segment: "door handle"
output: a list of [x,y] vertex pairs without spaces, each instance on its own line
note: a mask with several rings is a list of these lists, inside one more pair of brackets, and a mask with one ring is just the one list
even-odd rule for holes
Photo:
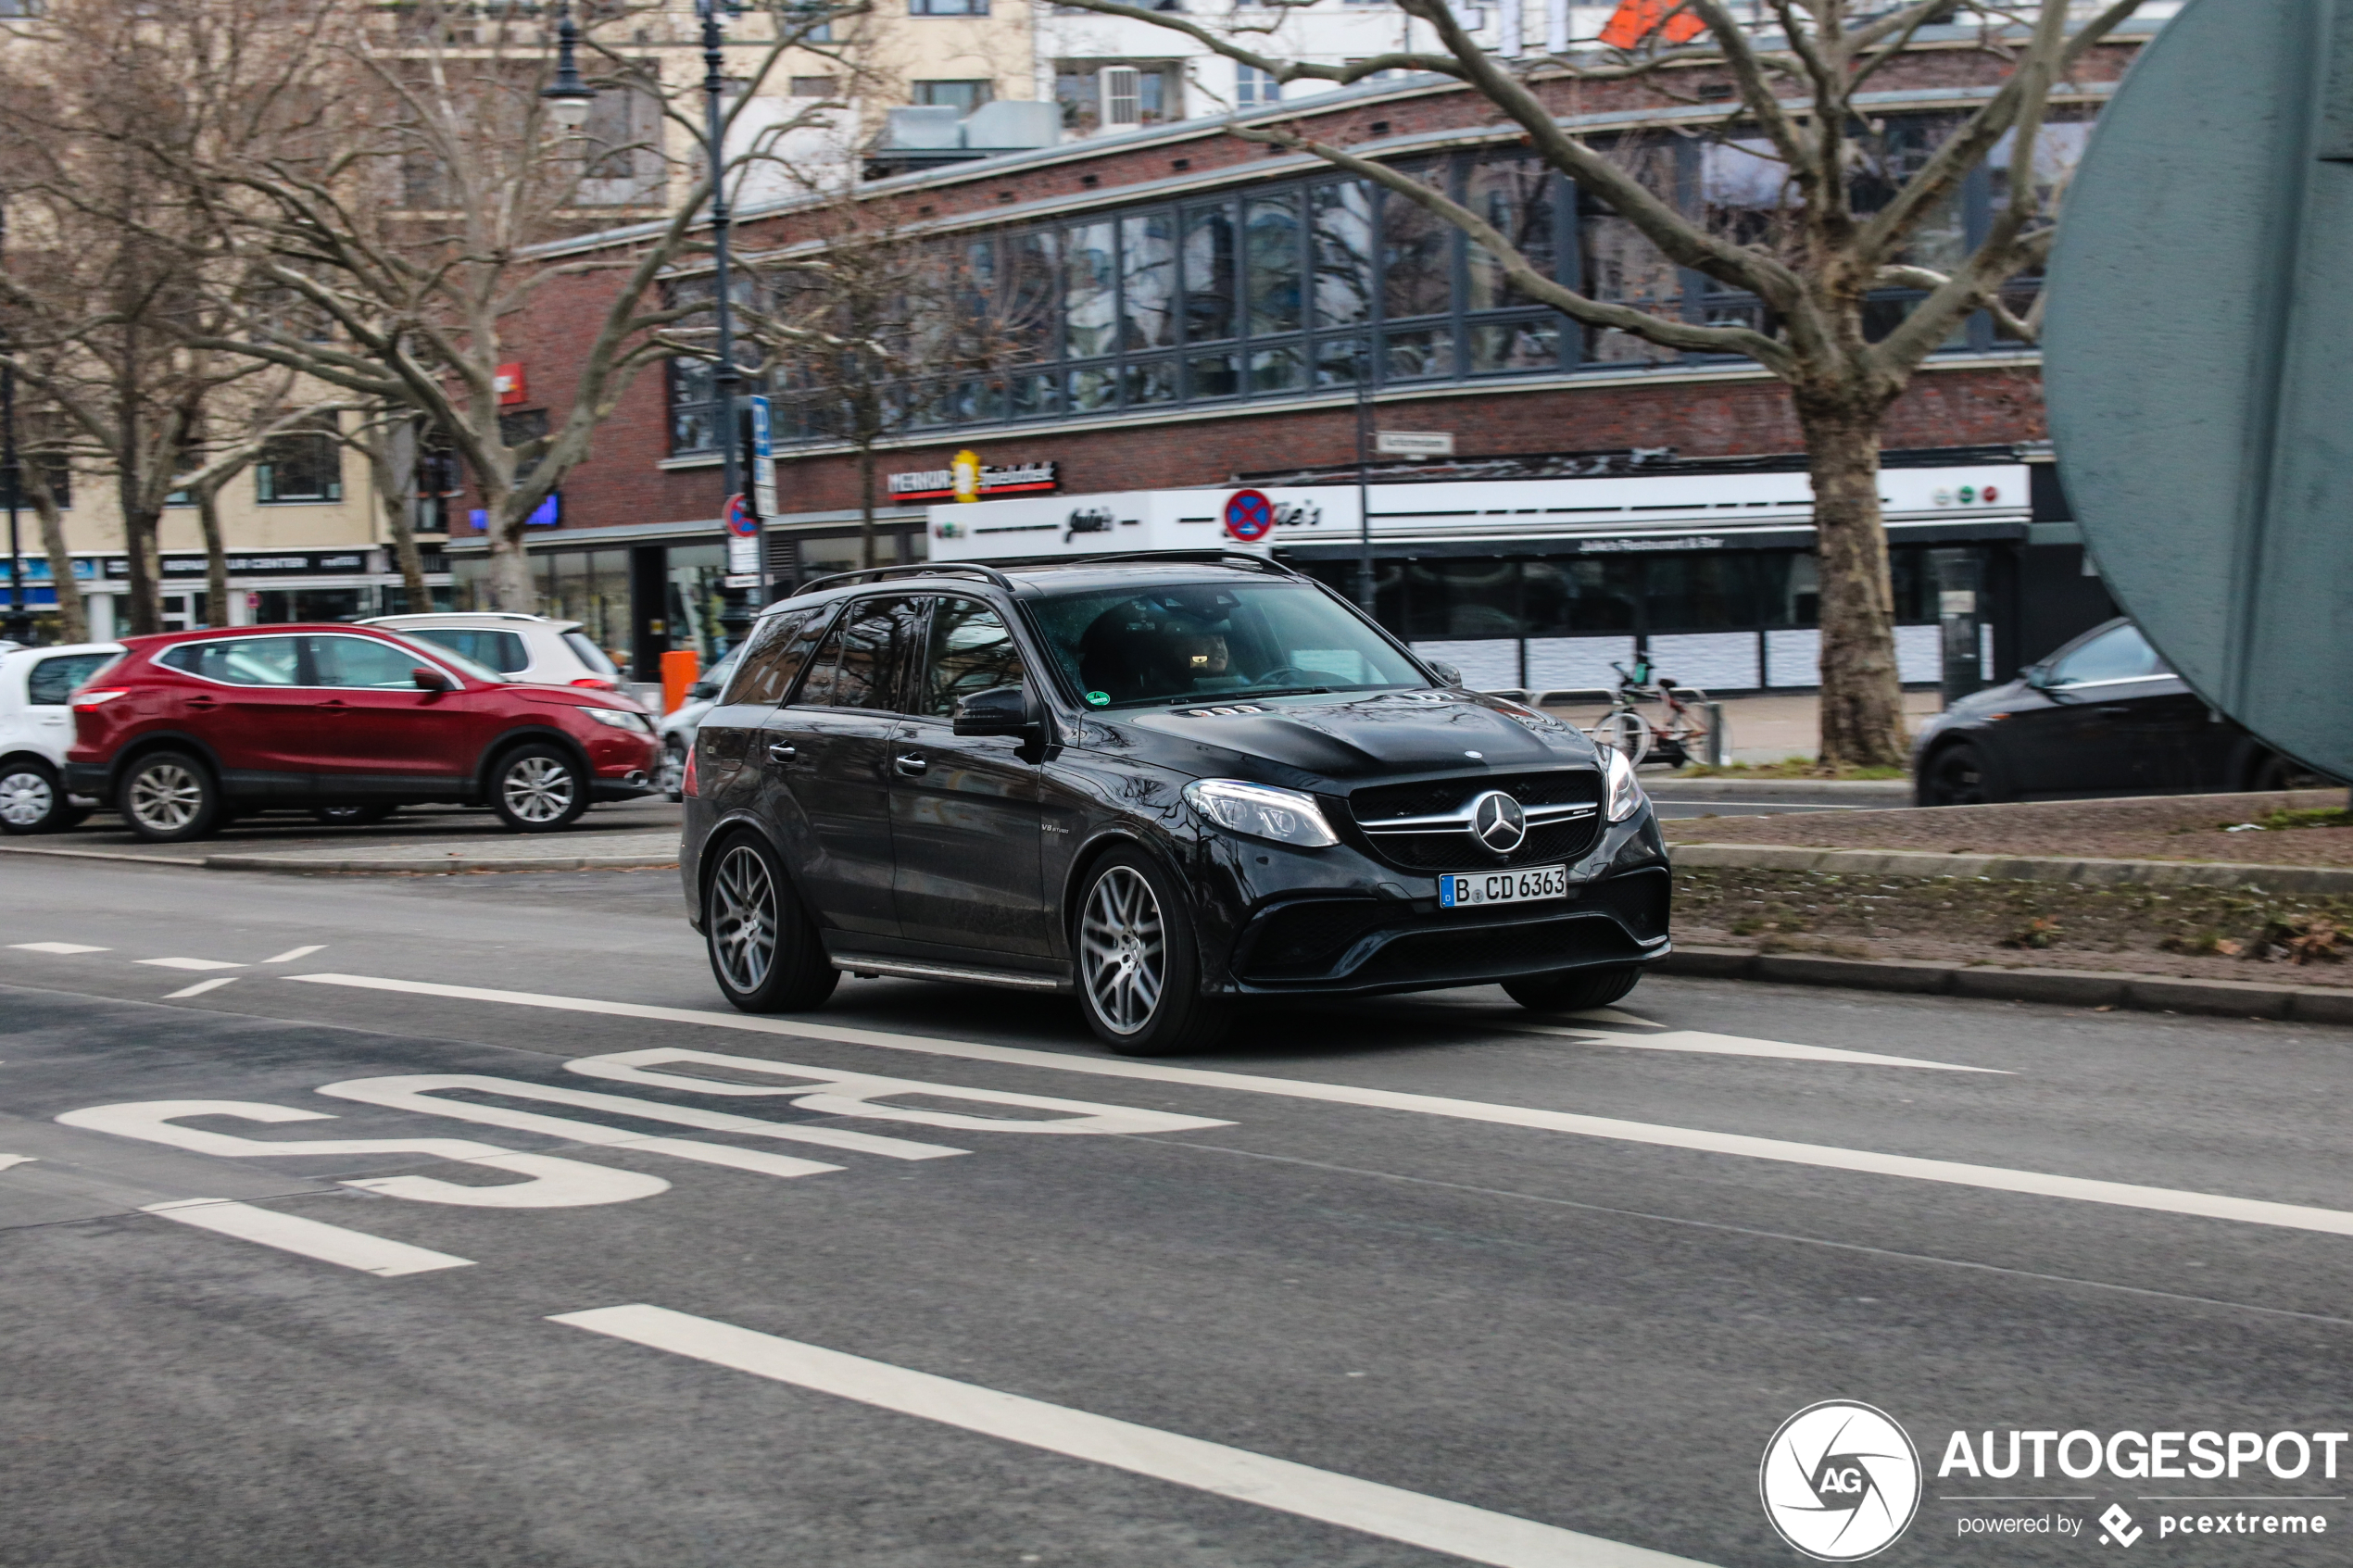
[[2094,708],[2092,711],[2096,714],[2108,716],[2117,716],[2129,714],[2132,710],[2130,707],[2125,705],[2107,705]]
[[217,700],[203,695],[197,695],[188,699],[188,706],[193,709],[208,710],[219,706]]
[[323,700],[317,705],[320,709],[333,712],[339,712],[347,710],[350,705],[343,699],[329,698]]
[[767,755],[771,760],[779,763],[785,763],[793,760],[797,755],[797,748],[790,744],[775,743],[767,746]]
[[895,761],[896,768],[900,774],[907,776],[920,775],[927,770],[927,760],[921,753],[911,753],[898,757]]

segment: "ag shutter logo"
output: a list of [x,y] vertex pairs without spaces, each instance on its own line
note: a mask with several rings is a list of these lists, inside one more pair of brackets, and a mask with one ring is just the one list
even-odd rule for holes
[[1844,1562],[1870,1557],[1900,1538],[1914,1518],[1921,1498],[1922,1468],[1916,1449],[1902,1427],[1881,1411],[1858,1403],[1832,1400],[1807,1407],[1785,1421],[1768,1445],[1759,1473],[1760,1495],[1770,1524],[1790,1546],[1817,1561]]
[[2134,1524],[2132,1515],[2120,1505],[2112,1504],[2100,1515],[2098,1523],[2106,1529],[2099,1538],[2103,1544],[2113,1544],[2130,1549],[2145,1532]]

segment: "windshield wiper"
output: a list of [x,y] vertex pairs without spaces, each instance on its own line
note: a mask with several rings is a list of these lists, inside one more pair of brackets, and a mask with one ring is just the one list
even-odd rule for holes
[[1166,699],[1161,706],[1200,705],[1204,706],[1227,706],[1253,699],[1301,695],[1325,695],[1333,691],[1330,687],[1318,685],[1266,689],[1239,688],[1224,692],[1178,696]]

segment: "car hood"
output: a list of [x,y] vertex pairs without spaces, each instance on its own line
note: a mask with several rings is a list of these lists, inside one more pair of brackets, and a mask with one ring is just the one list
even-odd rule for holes
[[1277,698],[1252,702],[1244,696],[1087,720],[1093,743],[1113,749],[1136,748],[1149,759],[1197,776],[1241,776],[1290,787],[1345,792],[1360,784],[1434,773],[1600,765],[1597,749],[1579,730],[1530,709],[1481,694],[1455,691],[1413,691],[1355,697]]

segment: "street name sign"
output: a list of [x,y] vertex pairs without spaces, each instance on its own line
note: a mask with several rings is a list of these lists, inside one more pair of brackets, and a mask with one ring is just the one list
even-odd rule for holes
[[1415,457],[1452,457],[1454,452],[1454,435],[1449,432],[1378,431],[1375,439],[1375,450],[1378,455]]
[[2284,754],[2340,778],[2353,778],[2353,688],[2345,654],[2353,646],[2353,0],[2193,0],[2142,52],[2101,117],[2070,185],[2049,274],[2045,370],[2050,422],[2068,494],[2098,571],[2115,597],[2200,696]]

